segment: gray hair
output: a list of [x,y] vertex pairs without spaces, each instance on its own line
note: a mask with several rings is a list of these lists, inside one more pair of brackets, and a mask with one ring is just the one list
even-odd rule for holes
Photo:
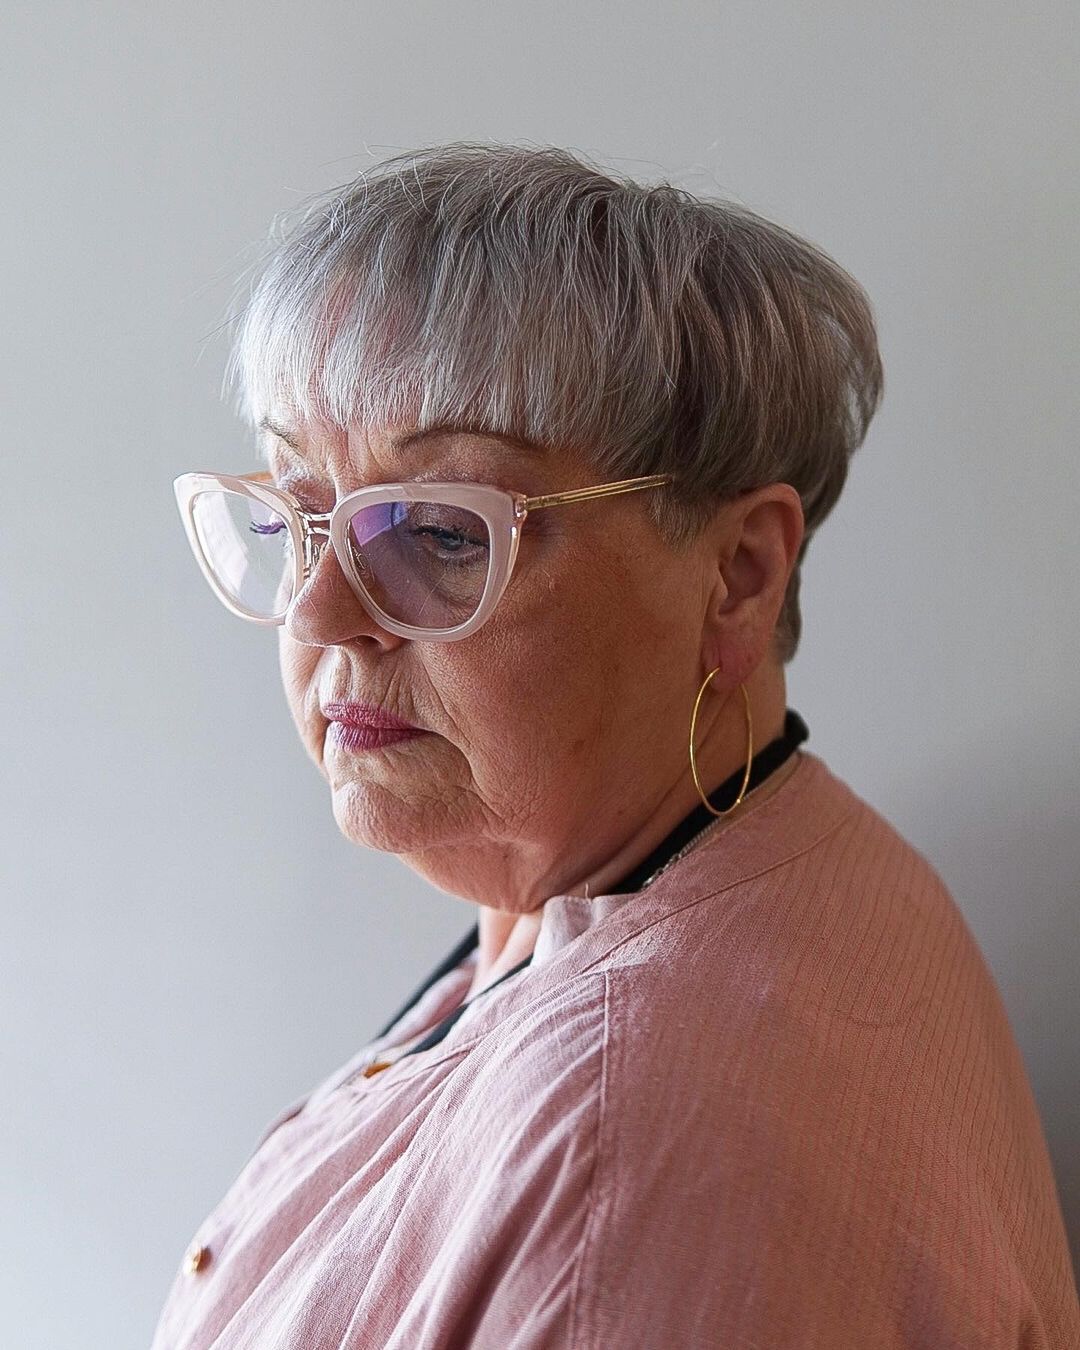
[[883,379],[872,308],[861,286],[818,247],[736,203],[701,199],[665,182],[649,186],[605,172],[565,150],[460,141],[395,156],[274,221],[267,253],[243,310],[224,380],[239,387],[235,410],[254,427],[265,416],[287,414],[332,425],[455,427],[489,431],[546,447],[574,449],[612,479],[672,472],[675,484],[644,496],[659,534],[674,548],[695,538],[721,502],[768,482],[787,481],[800,495],[807,527],[773,639],[782,662],[793,657],[800,637],[799,578],[805,547],[840,495],[851,455],[861,443],[881,398]]

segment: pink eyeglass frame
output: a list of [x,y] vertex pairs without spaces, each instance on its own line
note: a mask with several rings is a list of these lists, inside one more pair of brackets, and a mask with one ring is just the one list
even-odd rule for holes
[[[272,474],[265,470],[241,475],[200,472],[185,473],[173,480],[174,491],[187,537],[204,577],[222,604],[237,617],[269,626],[283,625],[290,605],[307,580],[326,544],[316,537],[328,538],[351,588],[372,617],[387,631],[413,640],[450,641],[465,638],[477,630],[490,615],[507,587],[515,565],[522,528],[529,512],[565,504],[613,496],[671,483],[674,475],[662,474],[621,480],[563,492],[532,497],[490,485],[467,482],[399,482],[362,487],[343,497],[329,513],[310,513],[289,491],[272,484]],[[358,508],[401,499],[415,502],[436,501],[470,510],[487,522],[492,544],[484,590],[475,612],[463,623],[443,630],[417,627],[396,620],[382,610],[365,587],[347,542],[348,520]],[[194,521],[194,503],[200,492],[224,488],[254,498],[283,517],[289,529],[295,566],[291,596],[283,614],[270,617],[256,614],[237,604],[219,585],[205,557]]]

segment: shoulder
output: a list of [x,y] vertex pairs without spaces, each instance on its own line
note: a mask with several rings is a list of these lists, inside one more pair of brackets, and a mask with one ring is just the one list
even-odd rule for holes
[[[828,807],[817,821],[815,792],[805,792],[798,803],[801,819],[797,830],[787,829],[777,809],[776,834],[786,841],[762,851],[761,864],[751,851],[733,873],[727,854],[731,851],[723,832],[699,849],[686,898],[680,897],[678,867],[670,880],[664,913],[611,957],[627,996],[638,983],[644,995],[662,998],[677,968],[680,988],[670,990],[671,998],[693,996],[699,1008],[720,1007],[723,1020],[755,1018],[766,1005],[790,1018],[810,1003],[817,1012],[882,1025],[899,1023],[923,999],[942,993],[936,978],[943,963],[965,961],[986,970],[970,930],[950,890],[932,863],[875,808],[858,796],[816,757],[811,757],[814,781],[828,790]],[[764,811],[758,832],[764,837],[774,830]]]
[[[661,1334],[665,1317],[705,1343],[719,1325],[751,1335],[787,1326],[809,1343],[907,1344],[925,1334],[936,1343],[991,1344],[969,1336],[990,1317],[1037,1320],[1061,1254],[1044,1237],[1057,1228],[1053,1183],[1024,1074],[993,979],[947,887],[930,863],[873,808],[853,797],[852,808],[812,846],[757,873],[670,908],[607,958],[604,1081],[581,1317],[608,1336],[616,1333],[615,1310],[588,1292],[617,1284],[697,1289],[695,1311],[657,1303],[656,1323],[634,1328],[637,1335]],[[632,1255],[632,1234],[649,1232],[649,1256]],[[1011,1149],[1014,1166],[997,1166]],[[692,1263],[707,1252],[705,1272]]]
[[[876,810],[846,789],[849,807],[812,843],[732,881],[723,864],[724,833],[714,841],[718,887],[708,889],[708,858],[698,859],[694,893],[682,904],[673,878],[663,912],[608,954],[606,1028],[609,1092],[626,1100],[652,1101],[685,1131],[693,1121],[714,1139],[718,1131],[744,1159],[749,1149],[772,1149],[772,1161],[824,1171],[850,1161],[814,1141],[835,1142],[839,1122],[878,1121],[886,1133],[958,1130],[979,1102],[957,1091],[981,1057],[985,1092],[995,1077],[1019,1098],[1023,1092],[1007,1020],[990,971],[949,889],[931,863]],[[934,1099],[948,1103],[944,1113],[930,1109]]]

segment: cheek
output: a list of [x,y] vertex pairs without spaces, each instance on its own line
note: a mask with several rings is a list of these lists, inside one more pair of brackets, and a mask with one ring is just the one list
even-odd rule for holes
[[279,667],[284,690],[290,711],[301,736],[308,740],[312,730],[307,724],[307,711],[310,699],[310,693],[315,677],[321,649],[309,645],[296,642],[280,630],[278,651]]
[[532,761],[532,772],[540,774],[545,763],[552,769],[594,751],[605,730],[604,698],[611,657],[608,629],[614,621],[615,596],[604,587],[582,585],[577,578],[533,575],[478,633],[475,645],[466,641],[443,662],[439,653],[429,663],[430,676],[459,723],[470,754],[501,762],[511,759]]
[[474,778],[482,784],[486,795],[498,793],[500,783],[515,785],[514,791],[544,775],[546,766],[555,773],[557,759],[564,758],[575,742],[583,745],[592,740],[596,714],[587,701],[596,696],[595,681],[588,677],[574,638],[568,638],[563,616],[541,608],[529,623],[517,623],[517,615],[495,615],[472,639],[440,648],[432,644],[425,658],[425,674],[447,730],[443,733],[453,740],[469,762]]

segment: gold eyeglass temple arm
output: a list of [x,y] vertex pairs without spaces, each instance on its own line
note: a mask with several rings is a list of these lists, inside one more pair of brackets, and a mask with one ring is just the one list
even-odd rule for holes
[[623,480],[601,485],[558,493],[525,498],[523,505],[529,511],[556,505],[605,497],[652,487],[673,481],[673,475],[662,474]]

